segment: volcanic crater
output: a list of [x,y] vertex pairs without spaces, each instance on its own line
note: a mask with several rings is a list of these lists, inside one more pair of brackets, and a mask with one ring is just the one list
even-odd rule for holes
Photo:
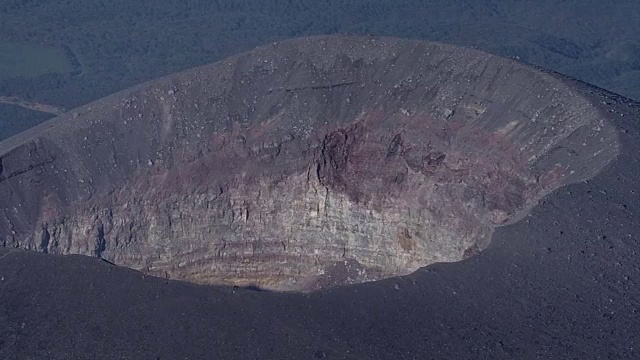
[[91,255],[153,275],[206,284],[253,286],[274,290],[309,290],[404,275],[432,263],[458,261],[478,253],[489,244],[494,228],[521,220],[547,194],[566,184],[586,180],[601,171],[618,153],[617,133],[590,101],[576,93],[561,75],[479,51],[431,42],[390,38],[340,35],[311,37],[270,44],[230,58],[134,87],[74,110],[0,143],[0,243],[6,247],[19,247],[48,253]]

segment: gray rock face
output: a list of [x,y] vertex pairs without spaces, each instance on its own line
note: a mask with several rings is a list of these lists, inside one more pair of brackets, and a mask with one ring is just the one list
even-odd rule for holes
[[617,133],[593,105],[556,76],[507,59],[467,49],[421,41],[351,36],[328,36],[293,40],[265,46],[214,64],[147,83],[82,107],[0,143],[0,241],[3,245],[54,253],[98,256],[147,273],[201,283],[251,285],[280,290],[305,290],[407,274],[430,263],[462,260],[487,246],[494,228],[521,219],[543,196],[566,184],[588,179],[604,168],[618,153]]

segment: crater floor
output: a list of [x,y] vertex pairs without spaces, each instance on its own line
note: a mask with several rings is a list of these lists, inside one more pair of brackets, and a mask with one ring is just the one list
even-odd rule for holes
[[429,263],[459,261],[482,250],[490,241],[494,228],[518,221],[547,194],[566,184],[591,178],[618,154],[617,133],[590,101],[569,87],[559,76],[511,60],[464,48],[422,41],[355,36],[325,36],[291,40],[264,46],[250,52],[141,85],[74,110],[0,143],[0,240],[2,245],[52,253],[92,255],[154,275],[199,283],[245,285],[277,290],[308,290],[408,274]]

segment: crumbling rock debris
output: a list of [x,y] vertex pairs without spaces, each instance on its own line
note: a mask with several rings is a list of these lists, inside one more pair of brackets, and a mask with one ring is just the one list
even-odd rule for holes
[[479,252],[489,243],[493,229],[519,220],[548,193],[568,183],[585,180],[602,170],[618,154],[617,134],[604,116],[557,74],[544,73],[520,63],[473,50],[422,41],[352,36],[325,36],[285,41],[132,88],[61,116],[0,143],[0,241],[6,246],[62,254],[84,254],[159,276],[209,284],[224,284],[282,290],[310,290],[407,274],[430,263],[462,260]]
[[447,118],[451,117],[453,114],[454,113],[453,110],[452,110],[448,108],[447,107],[444,111],[444,116]]

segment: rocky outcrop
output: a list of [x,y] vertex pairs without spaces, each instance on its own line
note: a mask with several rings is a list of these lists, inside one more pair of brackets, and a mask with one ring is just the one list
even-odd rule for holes
[[517,221],[546,194],[565,184],[589,178],[602,169],[617,153],[616,133],[595,108],[555,76],[512,61],[471,50],[427,42],[351,36],[331,36],[295,40],[269,45],[223,61],[148,83],[88,105],[0,143],[0,239],[3,245],[54,253],[93,255],[152,274],[202,283],[250,285],[279,290],[309,289],[402,275],[434,262],[456,261],[475,254],[489,243],[493,228]]

